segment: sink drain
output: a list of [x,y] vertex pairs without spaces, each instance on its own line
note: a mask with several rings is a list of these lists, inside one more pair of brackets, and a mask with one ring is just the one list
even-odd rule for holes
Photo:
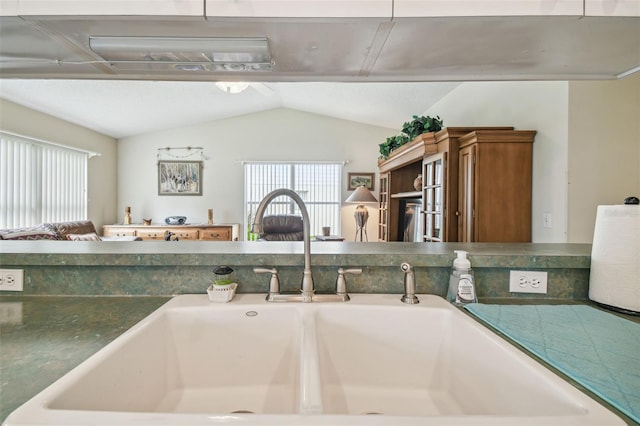
[[384,413],[374,412],[367,412],[363,413],[363,415],[381,415]]
[[249,410],[235,410],[237,411],[232,411],[231,414],[255,414],[255,413]]

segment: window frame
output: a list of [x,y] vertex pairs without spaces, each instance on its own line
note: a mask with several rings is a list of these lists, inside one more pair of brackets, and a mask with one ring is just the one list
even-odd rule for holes
[[0,228],[17,228],[46,223],[81,220],[88,220],[88,191],[89,159],[97,153],[66,146],[5,131],[0,131],[0,151],[3,158],[0,161],[0,174],[3,182],[0,186]]
[[[323,226],[330,226],[332,233],[340,235],[341,231],[342,184],[343,162],[335,161],[318,162],[310,161],[247,161],[242,163],[244,168],[244,197],[243,210],[244,214],[243,225],[246,232],[245,237],[247,241],[257,240],[257,235],[250,232],[254,213],[259,203],[267,194],[276,189],[285,188],[292,190],[302,198],[309,213],[310,219],[310,232],[312,236],[321,234]],[[304,175],[304,169],[301,174],[299,168],[318,168],[326,165],[331,174],[330,188],[320,192],[326,195],[330,190],[329,199],[308,199],[312,191],[296,185],[300,185],[299,175]],[[264,190],[256,198],[251,196],[250,181],[251,177],[249,168],[254,166],[288,168],[288,174],[275,179],[275,182],[263,183]],[[270,204],[266,214],[300,214],[297,204],[291,199],[287,197],[276,197]],[[322,206],[333,206],[330,219],[325,215],[317,218],[317,212],[322,211]],[[318,185],[314,182],[305,182],[313,185],[315,190]],[[282,207],[276,212],[277,206]]]

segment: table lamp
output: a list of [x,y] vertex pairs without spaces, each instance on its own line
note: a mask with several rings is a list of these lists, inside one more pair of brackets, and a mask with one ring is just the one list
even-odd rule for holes
[[364,186],[360,186],[355,189],[355,191],[344,201],[348,203],[358,203],[354,215],[356,223],[356,233],[354,241],[357,241],[359,233],[361,243],[363,240],[363,232],[366,237],[366,241],[368,241],[368,237],[366,229],[366,225],[369,214],[367,209],[363,203],[377,203],[378,201],[369,190]]

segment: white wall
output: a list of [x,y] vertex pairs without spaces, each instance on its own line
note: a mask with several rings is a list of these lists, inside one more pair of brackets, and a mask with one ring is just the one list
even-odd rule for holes
[[[350,161],[344,168],[342,200],[346,199],[350,193],[346,191],[347,172],[377,172],[378,145],[398,130],[372,126],[288,109],[276,109],[232,118],[118,140],[118,222],[122,222],[124,206],[131,206],[133,222],[140,223],[144,217],[160,223],[169,215],[185,215],[191,223],[207,222],[207,209],[213,208],[215,223],[243,223],[243,208],[244,198],[242,161],[254,160],[293,161]],[[203,196],[157,196],[157,159],[158,147],[204,147]],[[344,204],[342,210],[342,235],[349,240],[355,236],[354,205]],[[372,205],[367,230],[370,241],[377,241],[378,206]],[[375,194],[377,198],[378,185],[377,180]]]
[[597,205],[621,204],[624,198],[633,195],[640,198],[640,72],[620,80],[589,82],[572,82],[569,86],[570,99],[569,108],[569,191],[568,195],[569,217],[569,241],[591,243],[594,228]]
[[[533,146],[532,231],[532,241],[539,243],[556,243],[567,242],[567,209],[568,103],[568,82],[474,82],[461,84],[440,101],[426,111],[423,115],[440,116],[443,120],[445,126],[512,126],[517,130],[537,130]],[[552,228],[543,227],[543,213],[550,213],[552,217]]]
[[104,224],[114,223],[116,219],[116,158],[117,143],[115,139],[82,127],[16,104],[0,98],[0,129],[17,134],[90,151],[98,152],[102,155],[89,159],[88,166],[88,216],[94,223],[98,229]]

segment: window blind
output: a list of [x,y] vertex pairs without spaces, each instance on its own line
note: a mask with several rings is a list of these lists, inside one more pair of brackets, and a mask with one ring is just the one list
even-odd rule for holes
[[[342,163],[313,163],[297,162],[277,163],[249,162],[244,164],[245,180],[245,221],[244,225],[247,232],[247,240],[257,239],[256,235],[250,233],[250,228],[255,216],[255,212],[260,202],[267,194],[276,189],[285,188],[292,190],[298,194],[304,202],[309,213],[311,235],[321,234],[322,227],[330,226],[333,233],[339,235],[341,231],[340,208]],[[266,215],[294,214],[302,215],[296,203],[288,197],[282,196],[273,200],[267,208]]]
[[90,153],[71,149],[6,133],[0,131],[0,228],[15,228],[35,225],[44,222],[55,222],[87,219],[87,164]]

